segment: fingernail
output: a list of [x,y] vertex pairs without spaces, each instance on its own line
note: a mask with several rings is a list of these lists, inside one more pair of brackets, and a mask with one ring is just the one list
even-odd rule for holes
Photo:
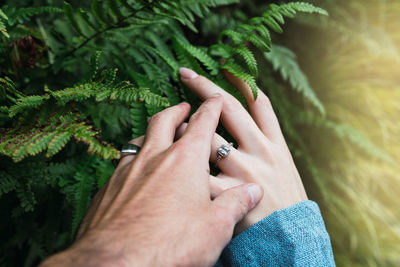
[[262,191],[261,187],[257,184],[252,184],[248,187],[248,191],[251,197],[252,204],[252,208],[259,202],[262,197],[263,192]]
[[180,74],[182,79],[190,80],[195,78],[199,75],[197,73],[190,69],[189,68],[181,67],[179,70]]

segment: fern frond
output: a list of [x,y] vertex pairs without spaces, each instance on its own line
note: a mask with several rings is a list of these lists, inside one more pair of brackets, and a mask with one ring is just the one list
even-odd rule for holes
[[29,20],[31,17],[45,13],[62,13],[63,11],[62,9],[54,7],[49,6],[35,7],[15,8],[16,7],[2,6],[3,10],[6,15],[7,13],[8,19],[8,23],[9,25],[13,25],[18,22],[18,23],[22,23],[25,21]]
[[49,99],[50,97],[48,94],[44,94],[46,95],[40,96],[35,95],[19,98],[15,104],[9,108],[9,116],[12,117],[21,112],[28,109],[35,108],[43,104],[43,102]]
[[18,144],[17,144],[13,147],[12,158],[14,162],[18,162],[22,160],[23,158],[27,156],[27,147],[29,143],[29,136],[19,136],[21,137],[20,142],[22,143]]
[[103,91],[99,92],[96,97],[96,101],[101,101],[105,99],[116,100],[126,103],[132,103],[138,101],[143,101],[148,104],[161,107],[165,107],[169,106],[169,102],[166,98],[159,95],[153,93],[147,88],[136,88],[129,82],[122,82],[113,87],[103,88]]
[[48,144],[48,148],[47,150],[46,157],[50,157],[57,153],[67,144],[71,137],[71,133],[70,133],[67,128],[66,131],[55,135]]
[[109,15],[104,4],[104,1],[100,0],[92,0],[91,9],[91,10],[93,14],[100,23],[103,24],[108,25],[113,23],[111,19],[110,19],[108,15]]
[[82,220],[85,215],[88,208],[90,204],[92,189],[93,191],[94,180],[94,176],[92,173],[88,173],[88,170],[82,170],[75,173],[74,178],[77,182],[73,186],[73,212],[71,226],[71,239],[72,239]]
[[363,134],[357,129],[347,124],[340,124],[309,112],[300,112],[298,111],[294,117],[294,122],[304,124],[317,126],[326,128],[330,130],[341,140],[346,140],[356,146],[364,152],[371,156],[385,161],[390,163],[394,163],[392,157],[387,153],[375,145],[368,137]]
[[25,212],[33,211],[34,209],[35,204],[37,203],[33,193],[29,185],[22,185],[20,182],[19,185],[15,190],[17,196],[20,201],[20,205]]
[[254,56],[254,55],[246,46],[242,45],[233,50],[234,52],[242,56],[252,75],[256,77],[258,76],[258,71],[257,62]]
[[184,66],[192,69],[198,73],[202,75],[206,75],[206,74],[199,63],[192,55],[188,53],[186,49],[181,45],[182,43],[178,38],[174,38],[173,41],[173,47],[179,62],[180,66]]
[[112,0],[107,0],[107,6],[110,11],[110,14],[114,16],[115,20],[119,20],[118,19],[123,17],[123,14],[121,12],[121,8],[118,4],[118,1]]
[[4,194],[16,190],[17,186],[18,188],[19,183],[16,179],[4,171],[0,171],[0,197]]
[[63,8],[64,14],[70,24],[75,31],[80,35],[85,36],[84,34],[78,25],[77,20],[74,13],[72,6],[68,2],[64,2],[63,4]]
[[255,100],[257,98],[258,92],[258,88],[255,80],[253,76],[248,73],[239,65],[235,63],[231,60],[228,60],[226,64],[222,65],[221,69],[222,68],[227,70],[235,76],[244,80],[250,87],[252,91]]
[[177,38],[177,41],[182,48],[189,54],[195,58],[203,64],[211,73],[215,75],[217,72],[219,68],[219,63],[209,56],[206,52],[199,48],[191,45],[188,43],[184,43],[180,42]]
[[119,158],[119,151],[107,143],[100,143],[94,136],[98,134],[98,132],[92,129],[92,125],[88,125],[83,122],[77,122],[78,119],[74,116],[60,117],[56,114],[50,121],[55,121],[55,123],[50,122],[50,123],[39,128],[33,128],[27,131],[23,128],[7,135],[0,140],[0,154],[12,157],[15,162],[18,162],[30,155],[35,155],[47,149],[46,157],[51,157],[62,149],[73,136],[78,142],[82,142],[88,145],[88,153],[98,155],[98,156],[106,159],[115,158]]
[[43,131],[42,131],[37,130],[40,132],[32,136],[31,140],[32,141],[28,143],[27,149],[27,153],[34,156],[43,151],[47,148],[49,143],[57,133],[55,132],[51,132],[51,126],[47,126],[49,127],[45,127]]
[[8,20],[8,16],[0,9],[0,31],[4,36],[8,38],[10,37],[7,31],[6,26],[4,22]]
[[144,104],[140,102],[136,103],[132,103],[131,105],[130,114],[132,122],[132,138],[136,138],[145,134],[146,133],[147,123],[147,117],[148,115]]
[[264,51],[268,51],[271,45],[271,40],[269,31],[266,26],[267,26],[274,31],[280,33],[283,31],[280,25],[285,23],[284,18],[285,17],[293,18],[297,12],[316,13],[324,15],[328,15],[326,11],[320,8],[313,6],[312,4],[300,2],[292,2],[280,5],[272,4],[269,5],[269,9],[260,16],[251,19],[249,24],[241,24],[234,30],[227,30],[220,33],[220,41],[224,35],[225,35],[232,39],[235,44],[240,44],[247,41],[254,42],[254,45],[258,47],[264,47],[259,42],[254,40],[260,39],[265,43],[265,47]]
[[88,145],[89,145],[88,152],[90,155],[95,154],[105,159],[110,159],[119,158],[120,154],[118,150],[113,147],[109,144],[106,143],[102,144],[95,138],[93,136],[99,132],[93,130],[91,125],[87,125],[83,122],[79,123],[74,123],[73,131],[72,134],[75,139]]
[[[256,77],[258,73],[257,64],[253,54],[245,45],[245,44],[249,42],[262,51],[267,52],[271,50],[271,35],[269,29],[279,33],[283,31],[280,25],[285,23],[284,17],[289,17],[291,18],[298,12],[316,13],[326,15],[328,13],[322,9],[307,3],[297,2],[291,2],[293,3],[281,4],[283,5],[270,4],[268,10],[262,14],[262,16],[250,19],[249,24],[240,24],[234,29],[229,29],[221,32],[219,36],[219,45],[215,45],[211,47],[212,49],[211,53],[220,55],[225,58],[229,58],[235,54],[241,55],[245,61],[248,68],[251,74]],[[256,97],[255,82],[250,79],[246,74],[241,75],[253,84],[251,85],[255,99]],[[230,50],[227,48],[226,41],[224,39],[225,36],[229,38],[233,43]],[[309,95],[314,104],[319,104],[315,96]],[[317,108],[322,109],[320,104]],[[221,45],[225,43],[225,47]],[[233,68],[238,68],[238,65]]]
[[0,79],[0,88],[1,88],[5,91],[10,93],[19,98],[25,97],[25,95],[23,93],[16,89],[15,83],[8,77],[7,76],[3,78],[1,76]]
[[318,109],[321,114],[325,114],[325,109],[323,105],[316,95],[314,91],[311,87],[309,83],[307,78],[296,61],[296,57],[294,53],[290,50],[282,46],[274,45],[269,53],[264,53],[265,58],[271,63],[275,71],[279,71],[281,75],[284,80],[289,82],[293,89],[294,89],[300,93],[312,104]]
[[[98,73],[99,67],[99,59],[102,53],[102,51],[96,51],[92,56],[90,62],[90,69],[87,80],[89,83],[89,81],[93,81]],[[114,81],[116,73],[115,72],[113,80],[111,81]],[[110,82],[110,80],[107,81]]]

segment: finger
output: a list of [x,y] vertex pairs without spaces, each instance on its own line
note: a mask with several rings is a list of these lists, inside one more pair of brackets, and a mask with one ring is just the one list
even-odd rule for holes
[[243,184],[243,182],[225,175],[218,175],[217,177],[210,175],[210,181],[209,179],[210,187],[211,199],[214,199],[224,191],[230,188]]
[[207,99],[216,93],[222,94],[224,99],[224,107],[221,116],[221,122],[238,143],[239,147],[250,148],[257,148],[259,143],[257,140],[262,140],[261,136],[264,137],[250,115],[237,99],[206,78],[198,75],[190,69],[182,68],[180,70],[182,82],[190,89],[202,99]]
[[175,134],[176,128],[186,119],[189,114],[190,110],[190,105],[187,103],[181,103],[181,104],[168,108],[152,116],[149,122],[143,147],[140,153],[149,154],[157,154],[169,148],[173,142]]
[[[241,168],[242,164],[242,159],[240,151],[239,151],[232,146],[230,148],[231,150],[229,154],[226,158],[221,158],[218,162],[217,166],[224,174],[229,175],[236,175],[241,173],[243,168]],[[224,144],[229,144],[223,137],[216,133],[215,132],[212,138],[211,145],[210,162],[215,164],[218,156],[217,152],[219,147]],[[184,123],[177,129],[175,138],[178,139],[182,137],[187,127],[187,123]]]
[[233,226],[247,215],[247,213],[255,207],[262,198],[263,194],[262,188],[257,184],[251,183],[253,184],[245,184],[234,187],[224,191],[217,196],[213,201],[216,209],[220,211],[231,220]]
[[284,140],[280,127],[279,122],[276,116],[270,101],[268,97],[259,89],[258,90],[257,98],[255,101],[254,99],[252,91],[249,85],[241,79],[233,75],[227,71],[224,71],[224,75],[229,82],[238,89],[245,98],[251,115],[261,131],[263,132],[265,136],[273,142],[280,142]]
[[[221,94],[217,94],[205,101],[199,108],[191,117],[189,121],[186,129],[183,135],[177,143],[182,143],[191,147],[196,153],[196,154],[200,159],[205,158],[209,158],[211,146],[211,142],[218,124],[223,105],[222,98]],[[207,162],[208,165],[208,159]]]

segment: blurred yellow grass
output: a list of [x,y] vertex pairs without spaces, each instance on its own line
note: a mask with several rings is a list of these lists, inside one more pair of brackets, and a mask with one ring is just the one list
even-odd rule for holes
[[338,266],[400,266],[400,52],[400,1],[357,1],[353,0],[346,3],[346,15],[355,15],[352,20],[333,15],[328,24],[328,40],[315,40],[316,44],[329,46],[328,51],[318,63],[318,71],[312,74],[318,95],[323,99],[329,119],[336,122],[349,124],[358,129],[374,143],[392,158],[391,162],[381,160],[356,149],[349,143],[338,146],[321,136],[315,135],[309,139],[313,141],[313,146],[330,153],[327,169],[329,180],[326,184],[324,200],[324,214],[334,247],[335,258]]

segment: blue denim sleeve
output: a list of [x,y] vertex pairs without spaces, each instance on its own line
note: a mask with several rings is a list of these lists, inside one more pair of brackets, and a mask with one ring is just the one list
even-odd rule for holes
[[328,234],[318,206],[315,202],[306,200],[289,207],[275,212],[249,228],[234,238],[223,251],[215,266],[295,266],[335,266],[335,264],[330,239]]

